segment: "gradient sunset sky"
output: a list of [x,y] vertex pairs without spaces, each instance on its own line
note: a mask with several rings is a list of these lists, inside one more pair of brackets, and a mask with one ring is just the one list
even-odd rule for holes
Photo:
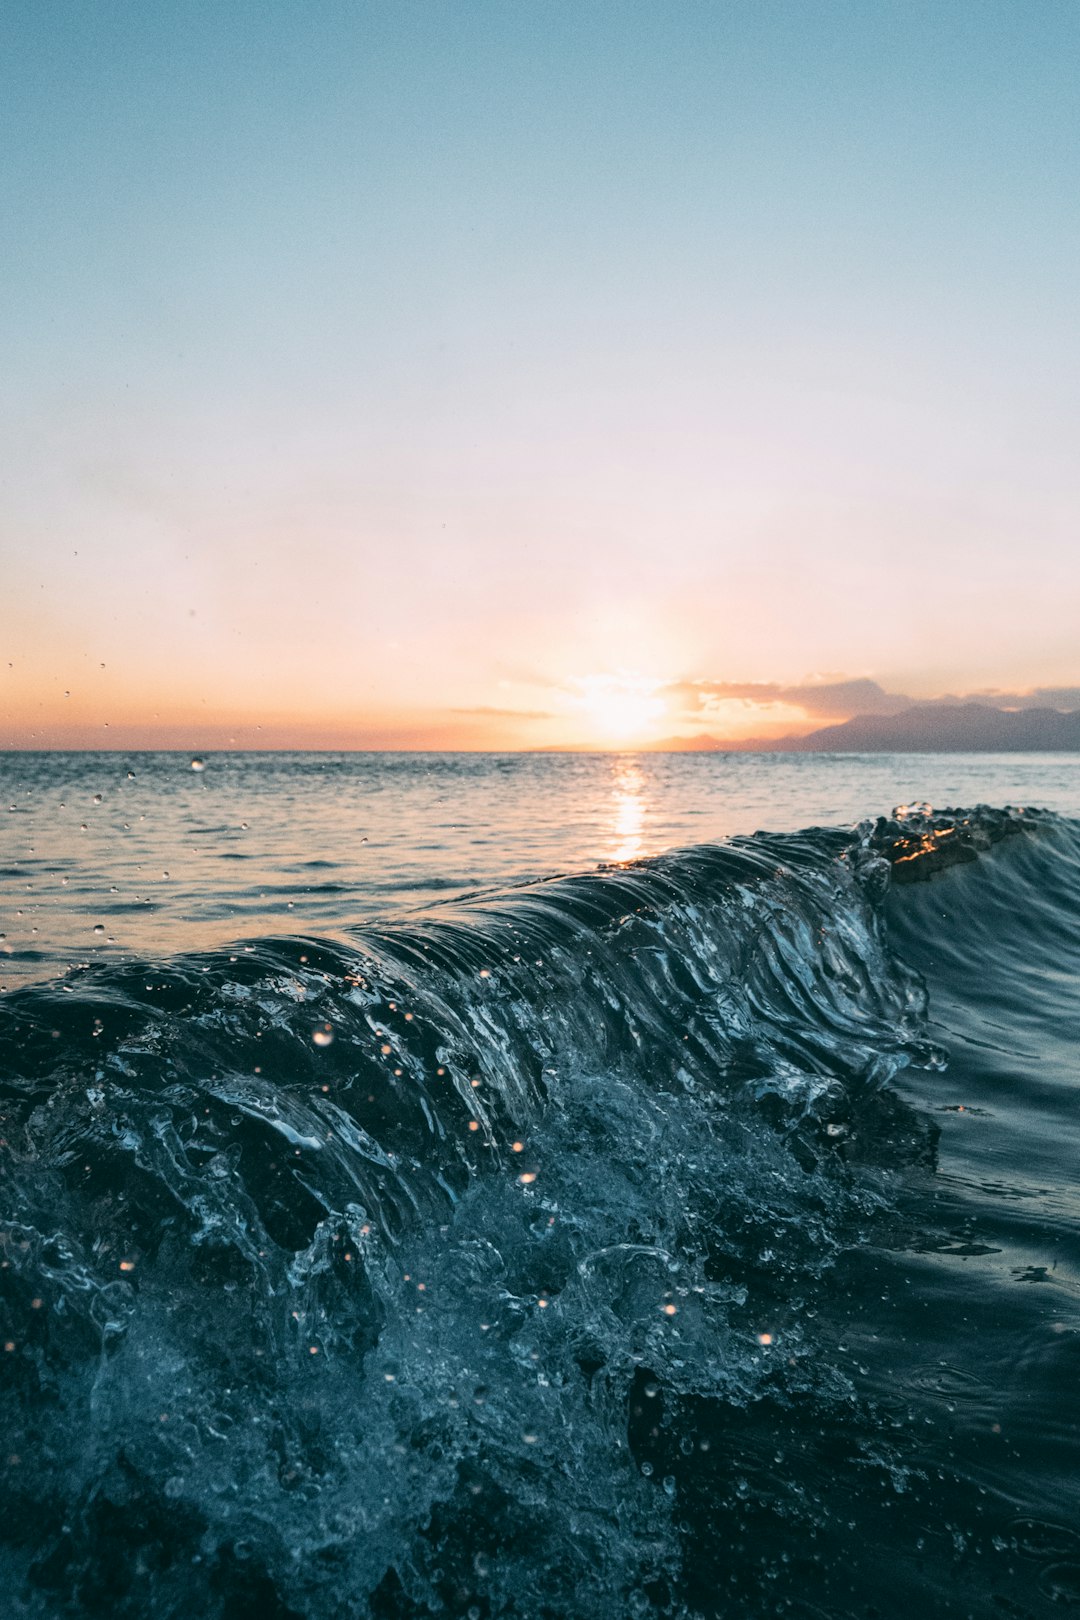
[[0,483],[0,746],[613,746],[671,737],[767,735],[847,716],[863,701],[1080,685],[1080,7],[1075,0],[651,0],[295,0],[15,0],[4,8],[0,93],[0,227],[5,235],[0,377],[4,470]]

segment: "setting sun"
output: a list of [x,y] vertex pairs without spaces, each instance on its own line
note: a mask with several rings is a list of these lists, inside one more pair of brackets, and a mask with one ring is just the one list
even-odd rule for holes
[[658,690],[661,683],[653,679],[621,673],[616,675],[597,675],[580,678],[575,684],[577,691],[575,705],[584,715],[594,738],[602,744],[624,744],[639,740],[650,731],[654,723],[665,711],[666,705]]

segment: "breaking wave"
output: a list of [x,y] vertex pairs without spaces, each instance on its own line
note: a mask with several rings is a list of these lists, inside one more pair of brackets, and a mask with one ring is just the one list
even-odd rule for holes
[[[893,876],[921,876],[1017,830],[1048,866],[1080,828],[1030,811],[934,814],[919,808],[858,829],[754,836],[487,896],[351,934],[351,944],[278,937],[179,960],[84,969],[5,998],[0,1029],[4,1211],[0,1305],[5,1369],[3,1569],[18,1614],[268,1616],[582,1616],[800,1612],[776,1544],[770,1567],[731,1530],[754,1487],[724,1443],[736,1415],[766,1404],[797,1431],[858,1403],[857,1375],[824,1345],[816,1323],[828,1275],[844,1253],[890,1237],[904,1168],[932,1163],[934,1128],[888,1085],[904,1068],[942,1068],[946,1054],[928,1037],[925,981],[893,953],[883,904]],[[731,1606],[694,1588],[695,1537],[730,1536]],[[695,1481],[708,1469],[708,1524]]]

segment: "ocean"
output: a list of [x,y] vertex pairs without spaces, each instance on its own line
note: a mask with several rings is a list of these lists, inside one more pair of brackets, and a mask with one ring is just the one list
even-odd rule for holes
[[0,1372],[0,1574],[12,1616],[339,1620],[644,1617],[1035,1617],[1080,1602],[1080,765],[1077,756],[23,754],[2,755],[0,882]]

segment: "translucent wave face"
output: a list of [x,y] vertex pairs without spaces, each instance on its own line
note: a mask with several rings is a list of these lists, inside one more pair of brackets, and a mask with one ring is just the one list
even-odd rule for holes
[[878,906],[889,873],[869,831],[757,838],[513,892],[428,922],[365,931],[349,947],[291,938],[170,964],[97,970],[7,1001],[2,1052],[10,1196],[3,1286],[10,1400],[7,1561],[27,1612],[46,1614],[75,1594],[83,1612],[233,1614],[256,1593],[266,1613],[311,1615],[440,1613],[589,1615],[681,1611],[688,1563],[680,1478],[717,1443],[717,1425],[686,1414],[747,1410],[762,1402],[844,1411],[856,1387],[850,1367],[823,1354],[814,1327],[817,1294],[838,1257],[890,1223],[896,1167],[933,1155],[932,1134],[880,1088],[906,1065],[943,1062],[926,1037],[923,985],[890,954]]

